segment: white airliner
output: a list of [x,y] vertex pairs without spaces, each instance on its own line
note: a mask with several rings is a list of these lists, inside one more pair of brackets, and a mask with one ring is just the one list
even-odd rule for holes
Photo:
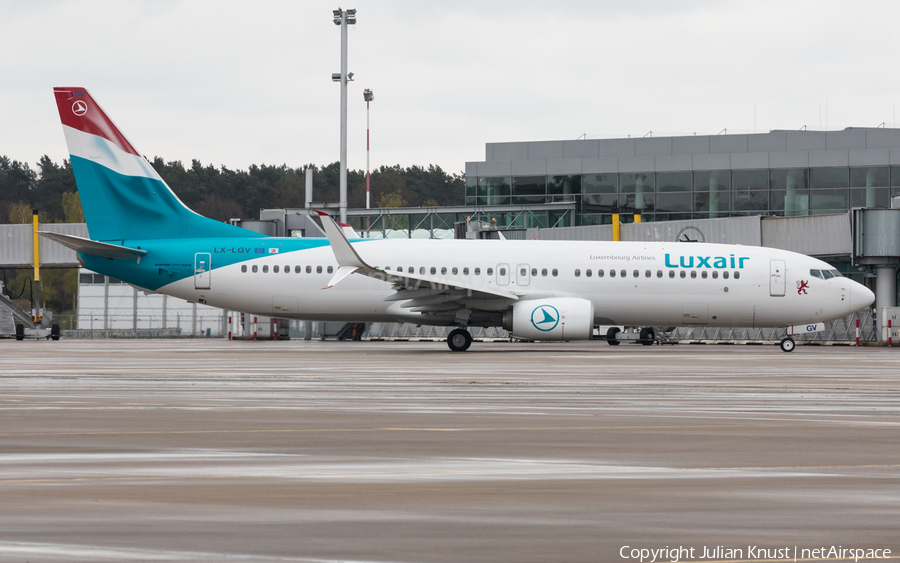
[[[312,321],[395,322],[457,327],[446,339],[452,351],[465,351],[473,341],[467,327],[503,327],[519,338],[558,342],[590,338],[595,324],[646,327],[644,334],[652,336],[652,327],[687,326],[728,327],[780,327],[833,320],[870,305],[875,297],[869,289],[846,278],[823,261],[787,251],[725,244],[482,240],[350,240],[336,222],[322,213],[327,239],[269,237],[200,216],[186,207],[112,122],[84,88],[54,88],[56,99],[91,239],[50,233],[42,234],[77,251],[86,268],[126,281],[143,289],[235,311]],[[781,349],[792,351],[795,342],[785,337]]]

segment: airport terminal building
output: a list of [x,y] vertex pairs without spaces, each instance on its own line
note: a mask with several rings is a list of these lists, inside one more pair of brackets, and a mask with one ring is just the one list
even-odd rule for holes
[[[900,195],[900,130],[880,128],[849,128],[839,131],[774,131],[759,134],[709,135],[588,140],[487,143],[484,161],[466,162],[466,206],[527,205],[575,202],[574,213],[548,212],[548,216],[512,214],[498,216],[498,226],[519,227],[581,226],[610,224],[614,213],[619,213],[621,222],[629,222],[638,214],[641,222],[706,219],[740,216],[801,216],[845,213],[852,207],[891,207],[891,197]],[[516,224],[531,220],[537,224]]]

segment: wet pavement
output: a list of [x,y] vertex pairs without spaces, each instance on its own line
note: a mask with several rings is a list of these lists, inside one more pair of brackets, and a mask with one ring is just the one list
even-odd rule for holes
[[218,340],[7,341],[0,341],[0,561],[466,561],[626,561],[631,549],[694,548],[694,558],[718,546],[742,550],[742,560],[758,557],[750,548],[830,548],[900,549],[900,350],[801,346],[787,355],[774,346],[609,346],[599,342],[556,344],[475,343],[468,353],[450,353],[444,343],[382,342],[229,342]]

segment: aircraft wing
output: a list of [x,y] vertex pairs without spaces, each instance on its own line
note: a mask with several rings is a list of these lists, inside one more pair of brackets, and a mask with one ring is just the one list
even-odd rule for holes
[[516,294],[506,290],[482,287],[434,276],[411,274],[377,268],[368,265],[359,255],[346,237],[343,231],[330,215],[319,211],[324,229],[339,266],[333,277],[323,289],[329,289],[353,273],[357,273],[381,280],[392,285],[395,293],[387,297],[385,301],[408,301],[401,306],[415,312],[437,312],[468,308],[486,310],[503,310],[520,297]]

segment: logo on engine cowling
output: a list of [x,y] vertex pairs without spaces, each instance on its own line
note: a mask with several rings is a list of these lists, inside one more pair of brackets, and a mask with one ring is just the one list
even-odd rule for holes
[[560,317],[559,311],[555,307],[548,305],[541,305],[534,309],[531,315],[531,324],[538,330],[546,332],[553,330],[558,325]]

